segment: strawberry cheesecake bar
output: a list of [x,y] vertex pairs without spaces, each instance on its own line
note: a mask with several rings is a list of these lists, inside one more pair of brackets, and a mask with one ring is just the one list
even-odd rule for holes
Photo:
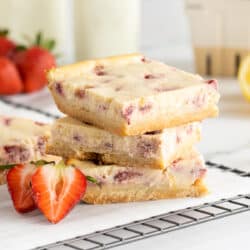
[[88,183],[86,192],[83,198],[83,201],[93,204],[140,201],[161,199],[179,197],[186,197],[188,196],[195,197],[203,195],[207,193],[207,189],[203,183],[203,179],[206,173],[206,170],[202,156],[194,151],[184,158],[180,158],[174,162],[166,170],[157,169],[134,167],[133,168],[119,165],[97,165],[90,161],[69,160],[68,164],[75,166],[83,172],[86,176],[90,176],[97,180],[97,184],[93,183]]
[[[35,160],[38,160],[45,156],[45,145],[48,138],[50,134],[50,126],[39,122],[35,122],[27,119],[6,117],[7,116],[0,116],[0,165],[12,164],[17,163],[23,163]],[[8,170],[0,170],[0,184],[5,183],[5,175]]]
[[48,142],[47,149],[47,153],[62,156],[66,158],[74,158],[82,160],[94,158],[96,157],[105,163],[114,163],[120,165],[139,167],[147,167],[163,169],[176,159],[182,156],[185,152],[189,152],[193,145],[200,140],[201,127],[199,122],[190,123],[173,128],[168,128],[160,131],[156,131],[136,136],[120,136],[100,128],[81,122],[70,117],[64,117],[54,122],[51,129],[51,136]]
[[208,117],[216,116],[218,112],[217,104],[219,99],[216,80],[205,80],[199,76],[188,73],[166,65],[157,61],[150,60],[139,54],[131,54],[131,55],[111,57],[103,59],[86,61],[71,65],[52,69],[48,73],[48,86],[59,109],[64,113],[81,121],[89,123],[109,131],[122,135],[138,135],[146,132],[160,130],[169,127],[173,127],[195,121],[199,121]]

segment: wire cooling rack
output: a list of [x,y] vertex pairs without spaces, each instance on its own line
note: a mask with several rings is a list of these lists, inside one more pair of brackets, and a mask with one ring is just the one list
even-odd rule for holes
[[[35,248],[34,250],[71,250],[75,249],[80,250],[97,250],[106,249],[117,246],[126,244],[135,241],[181,229],[183,228],[228,216],[250,210],[250,193],[248,194],[243,194],[227,199],[222,199],[218,201],[210,203],[206,203],[201,205],[192,207],[163,214],[142,220],[133,222],[115,227],[70,239]],[[245,178],[250,178],[250,172],[246,172],[235,168],[231,168],[227,166],[209,161],[205,163],[211,168],[219,169],[222,171],[230,172]],[[9,105],[20,109],[24,109],[38,113],[51,118],[58,118],[58,116],[45,111],[22,104],[13,102],[6,99],[0,98],[1,101]]]
[[[213,220],[250,210],[250,193],[248,194],[240,195],[227,199],[222,199],[218,201],[210,203],[206,203],[201,205],[166,213],[142,220],[129,223],[93,233],[62,241],[52,244],[36,248],[33,250],[71,250],[75,249],[82,250],[95,250],[106,249],[117,246],[126,244],[131,242],[166,233]],[[244,178],[250,178],[250,172],[246,172],[219,164],[211,162],[205,162],[210,167],[219,169],[222,171],[226,171],[231,172]]]

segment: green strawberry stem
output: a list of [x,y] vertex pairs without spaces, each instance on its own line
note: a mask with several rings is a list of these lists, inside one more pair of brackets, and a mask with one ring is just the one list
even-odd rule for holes
[[10,169],[18,164],[7,164],[5,165],[0,165],[0,170],[3,170]]
[[[40,166],[50,164],[55,164],[55,162],[53,161],[40,160],[36,161],[31,161],[30,163],[35,165],[36,166]],[[17,163],[13,164],[10,164],[0,165],[0,170],[3,170],[10,169],[15,166],[19,164]]]
[[6,37],[7,35],[8,37],[9,31],[8,29],[0,29],[0,36]]
[[15,50],[18,51],[23,51],[27,49],[28,48],[24,45],[20,44],[16,46]]
[[[31,47],[36,46],[40,47],[49,51],[52,52],[56,46],[56,41],[53,39],[45,39],[43,34],[40,30],[35,36],[35,38],[33,39],[29,36],[25,34],[22,34],[22,37],[24,41],[24,43],[18,44],[15,49],[17,50],[15,51],[22,51],[26,50]],[[53,52],[54,55],[57,59],[58,55]],[[1,29],[0,31],[1,33]]]
[[[55,161],[48,161],[44,160],[40,159],[42,160],[32,161],[31,160],[30,164],[33,164],[38,167],[41,166],[49,164],[55,164]],[[4,165],[0,165],[0,170],[6,170],[10,169],[15,166],[19,164],[6,164]],[[96,180],[94,177],[90,176],[86,176],[86,179],[90,182],[95,183],[93,184],[98,184],[97,178]],[[63,168],[67,166],[66,165],[64,161],[62,159],[58,164],[54,165],[59,168]]]
[[[67,163],[64,162],[64,160],[61,160],[58,164],[54,165],[60,169],[61,168],[67,167]],[[85,176],[88,181],[93,183],[98,184],[98,182],[94,177],[90,176]]]
[[55,164],[55,161],[50,161],[42,160],[43,159],[36,161],[32,161],[29,163],[36,165],[36,166],[40,166],[50,164]]
[[29,37],[25,36],[27,41],[28,41],[29,46],[36,46],[49,50],[47,51],[52,51],[55,47],[56,43],[54,39],[45,39],[43,33],[40,31],[36,34],[35,39],[33,42]]
[[86,176],[86,179],[91,182],[95,184],[98,184],[98,182],[94,177],[90,176]]

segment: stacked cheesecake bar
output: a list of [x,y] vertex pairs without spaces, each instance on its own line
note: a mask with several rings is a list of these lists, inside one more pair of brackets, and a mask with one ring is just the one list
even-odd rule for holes
[[194,148],[194,144],[200,140],[200,121],[208,117],[216,116],[218,112],[217,104],[219,97],[216,80],[206,81],[199,76],[190,74],[158,62],[150,60],[139,54],[126,55],[98,60],[87,61],[51,70],[48,75],[49,87],[59,109],[69,116],[57,120],[52,127],[51,136],[47,149],[47,153],[63,156],[68,159],[69,163],[81,169],[85,174],[93,177],[98,181],[98,185],[89,183],[84,200],[89,203],[103,203],[159,199],[173,197],[199,196],[207,192],[203,181],[206,171],[202,157]]
[[[50,157],[45,154],[45,148],[46,142],[50,134],[50,126],[39,122],[35,122],[27,119],[10,117],[0,116],[0,165],[8,165],[6,164],[24,163],[42,159]],[[0,170],[0,185],[6,182],[6,176],[7,170]]]

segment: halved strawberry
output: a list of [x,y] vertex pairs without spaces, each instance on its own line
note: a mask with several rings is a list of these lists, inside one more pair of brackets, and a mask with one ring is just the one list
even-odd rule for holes
[[31,184],[32,182],[32,188],[35,201],[38,207],[48,220],[53,223],[57,223],[66,216],[71,209],[79,202],[81,198],[84,194],[86,189],[86,179],[81,171],[71,166],[66,166],[61,162],[54,166],[46,165],[39,167],[32,177]]
[[34,210],[36,207],[36,205],[33,199],[32,195],[31,182],[31,178],[33,174],[36,169],[36,166],[32,164],[18,164],[10,169],[7,175],[7,183],[8,187],[13,203],[14,206],[17,212],[24,213]]

